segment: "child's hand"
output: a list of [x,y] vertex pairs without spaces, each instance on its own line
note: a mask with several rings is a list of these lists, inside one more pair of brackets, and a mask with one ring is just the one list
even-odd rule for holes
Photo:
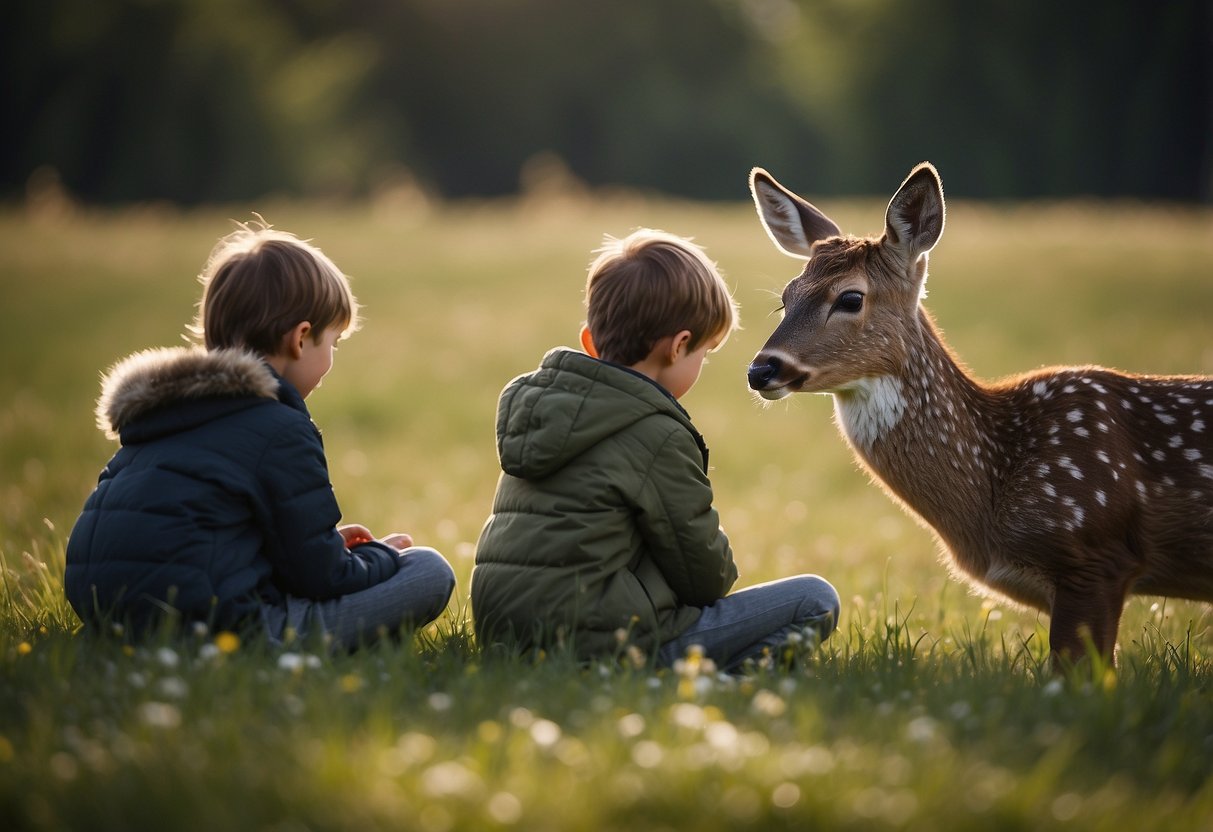
[[394,533],[384,538],[382,542],[400,550],[406,549],[411,547],[415,544],[410,534],[402,533]]
[[344,541],[346,548],[351,548],[357,545],[372,542],[374,538],[370,530],[363,526],[358,524],[350,524],[337,528]]

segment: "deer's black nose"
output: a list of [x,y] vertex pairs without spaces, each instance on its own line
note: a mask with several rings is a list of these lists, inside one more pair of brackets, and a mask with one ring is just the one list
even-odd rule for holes
[[763,359],[756,359],[750,366],[748,370],[748,382],[751,389],[756,390],[764,389],[773,379],[777,377],[782,369],[782,361],[774,356]]

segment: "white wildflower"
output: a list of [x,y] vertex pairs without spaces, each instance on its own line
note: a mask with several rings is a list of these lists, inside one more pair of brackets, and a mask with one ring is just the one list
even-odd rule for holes
[[644,717],[637,713],[630,713],[618,719],[618,729],[621,736],[625,738],[632,738],[638,736],[644,731],[646,724]]
[[537,745],[543,748],[549,748],[553,746],[560,740],[562,733],[560,726],[548,719],[538,719],[530,726],[530,734],[532,739]]
[[483,782],[479,775],[458,761],[446,761],[435,764],[422,773],[421,784],[426,793],[434,797],[472,797],[483,789]]
[[770,717],[778,717],[784,714],[787,706],[783,698],[768,689],[761,689],[755,693],[751,706],[754,712]]
[[147,725],[158,728],[170,729],[178,727],[182,720],[180,710],[172,704],[154,701],[150,701],[140,705],[137,711],[139,718]]
[[157,692],[163,697],[170,699],[183,699],[188,693],[188,687],[186,683],[182,678],[175,676],[161,678],[157,685]]

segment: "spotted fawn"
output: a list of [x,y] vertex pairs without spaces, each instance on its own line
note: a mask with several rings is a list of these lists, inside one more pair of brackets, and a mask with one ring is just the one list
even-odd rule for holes
[[958,577],[1050,615],[1049,643],[1056,666],[1085,656],[1088,644],[1109,660],[1113,659],[1120,616],[1129,593],[1213,601],[1213,377],[1136,375],[1097,367],[1051,368],[988,384],[971,377],[945,343],[922,302],[929,253],[943,235],[946,202],[935,167],[925,163],[915,167],[888,204],[882,237],[843,236],[834,222],[761,169],[753,169],[749,182],[761,222],[779,250],[808,262],[782,292],[783,318],[749,367],[749,386],[770,401],[798,391],[833,394],[837,423],[860,461],[897,501],[935,530]]

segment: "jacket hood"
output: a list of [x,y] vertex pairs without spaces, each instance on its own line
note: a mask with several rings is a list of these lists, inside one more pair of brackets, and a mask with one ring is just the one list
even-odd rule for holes
[[258,354],[236,349],[207,350],[200,348],[177,347],[146,350],[132,355],[115,364],[103,377],[101,394],[96,409],[98,427],[111,439],[118,439],[122,430],[148,414],[174,404],[198,399],[279,398],[280,379]]
[[581,352],[563,347],[547,352],[538,370],[514,379],[502,392],[497,415],[497,445],[502,468],[507,474],[526,479],[538,479],[554,473],[596,443],[653,414],[665,414],[684,424],[704,452],[706,469],[706,450],[686,411],[658,384],[627,368],[596,359]]

